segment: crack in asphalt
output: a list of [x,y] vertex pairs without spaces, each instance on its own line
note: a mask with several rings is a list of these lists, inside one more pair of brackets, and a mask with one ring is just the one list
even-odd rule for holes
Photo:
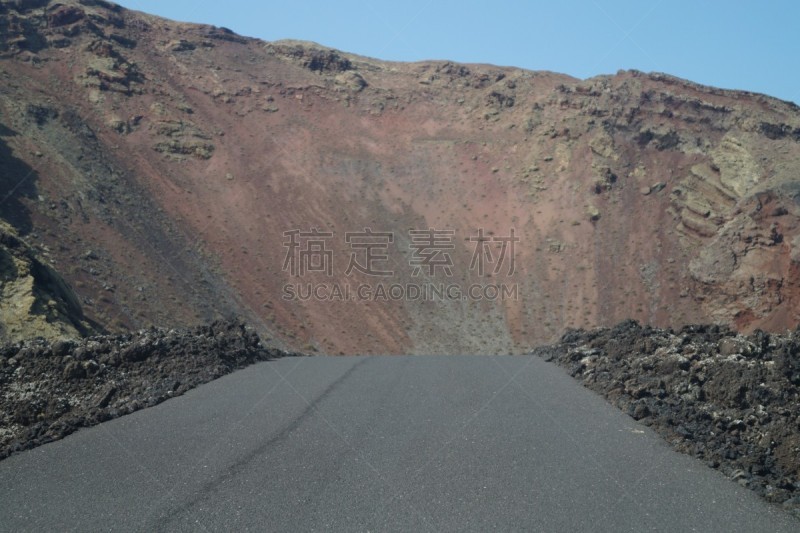
[[303,411],[275,435],[230,465],[222,474],[215,477],[202,485],[192,498],[175,507],[167,514],[155,520],[154,528],[158,530],[169,530],[176,516],[183,515],[198,503],[211,495],[226,482],[237,477],[251,463],[276,444],[285,439],[303,423],[312,413],[317,411],[317,406],[332,393],[360,367],[371,359],[364,358],[352,366],[338,378],[327,386],[321,393],[308,403]]

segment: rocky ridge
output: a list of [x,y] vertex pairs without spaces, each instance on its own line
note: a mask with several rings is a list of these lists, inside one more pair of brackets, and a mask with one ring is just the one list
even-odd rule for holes
[[800,329],[784,334],[774,334],[758,331],[750,335],[740,335],[724,327],[695,325],[673,330],[644,327],[633,321],[626,321],[612,328],[568,331],[557,344],[537,349],[534,353],[565,368],[572,376],[641,423],[651,427],[680,452],[697,457],[735,481],[800,517]]
[[83,427],[88,427],[159,403],[247,365],[293,354],[265,346],[254,331],[238,320],[228,320],[186,330],[149,329],[118,336],[92,336],[82,339],[64,339],[52,342],[40,338],[0,346],[0,460],[13,453],[59,439]]

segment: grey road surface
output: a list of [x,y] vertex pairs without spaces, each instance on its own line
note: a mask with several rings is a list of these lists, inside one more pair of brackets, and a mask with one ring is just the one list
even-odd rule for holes
[[158,406],[101,425],[0,462],[0,530],[231,531],[646,531],[757,532],[800,531],[800,523],[696,460],[673,452],[661,439],[580,386],[558,368],[533,357],[406,357],[290,358],[256,365],[225,377]]

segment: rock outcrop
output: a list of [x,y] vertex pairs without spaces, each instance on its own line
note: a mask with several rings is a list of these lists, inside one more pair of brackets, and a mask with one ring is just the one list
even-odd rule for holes
[[58,273],[37,258],[35,252],[18,238],[12,227],[0,221],[0,338],[15,341],[38,337],[53,338],[74,338],[94,331],[93,327],[84,319],[80,303],[72,290]]

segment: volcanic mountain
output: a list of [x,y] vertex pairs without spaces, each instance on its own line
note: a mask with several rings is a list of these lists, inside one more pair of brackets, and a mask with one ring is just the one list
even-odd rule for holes
[[[441,61],[394,63],[361,57],[303,41],[268,42],[242,37],[224,28],[175,22],[128,10],[101,0],[3,0],[0,4],[0,277],[0,333],[5,339],[121,331],[149,326],[187,326],[230,315],[242,315],[278,345],[327,353],[513,353],[554,338],[566,328],[611,325],[629,317],[658,327],[707,322],[778,331],[797,325],[800,254],[800,109],[794,104],[758,94],[705,87],[667,75],[629,71],[582,80],[555,73]],[[446,293],[425,296],[432,286]]]

